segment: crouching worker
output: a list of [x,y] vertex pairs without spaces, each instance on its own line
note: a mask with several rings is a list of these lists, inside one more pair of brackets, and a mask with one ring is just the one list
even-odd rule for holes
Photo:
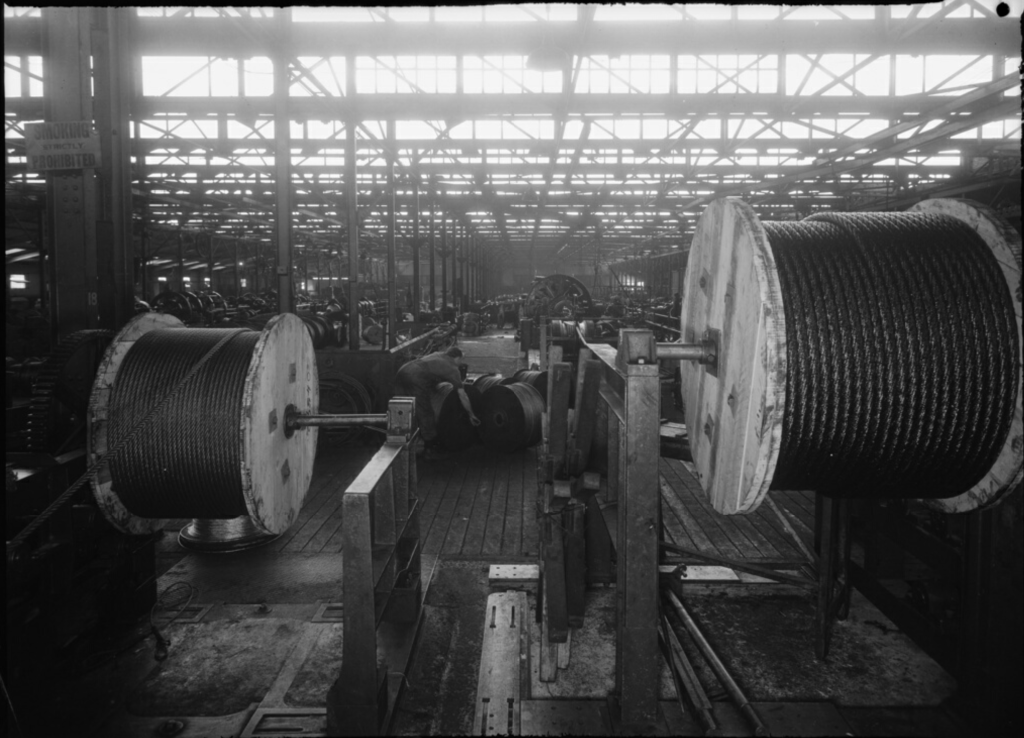
[[458,361],[463,355],[460,349],[453,347],[444,352],[436,352],[406,363],[398,371],[394,386],[394,397],[414,397],[416,402],[416,416],[425,448],[433,454],[438,450],[437,418],[435,417],[431,399],[439,385],[446,382],[451,384],[457,390],[459,399],[474,426],[480,426],[480,420],[475,416],[468,396],[463,388],[460,367]]

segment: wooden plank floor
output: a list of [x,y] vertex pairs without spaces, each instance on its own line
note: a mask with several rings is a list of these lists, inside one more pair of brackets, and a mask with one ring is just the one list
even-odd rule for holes
[[[477,446],[464,452],[433,460],[419,459],[417,471],[421,510],[420,521],[424,553],[464,558],[511,559],[535,556],[537,552],[537,536],[535,515],[536,487],[535,483],[536,451],[532,449],[512,454],[499,453]],[[296,523],[266,549],[283,553],[335,553],[341,550],[341,494],[372,455],[373,448],[349,445],[318,456],[310,489]],[[170,521],[165,528],[176,531],[189,521]]]
[[[490,559],[531,557],[537,554],[536,493],[536,448],[508,455],[477,446],[460,453],[418,462],[421,534],[424,553],[449,557]],[[662,458],[660,479],[663,525],[669,542],[704,553],[768,563],[800,560],[802,556],[774,512],[766,504],[750,515],[723,516],[713,510],[695,478],[681,461]],[[364,447],[342,447],[337,452],[319,455],[307,500],[294,526],[269,547],[283,553],[335,552],[340,550],[341,494],[373,451]],[[814,496],[801,492],[771,492],[772,498],[792,514],[792,526],[810,544],[813,527]]]
[[[703,553],[738,559],[756,560],[763,563],[802,561],[802,555],[777,516],[766,503],[750,514],[727,516],[715,512],[698,482],[681,460],[662,458],[661,465],[662,518],[667,541]],[[814,496],[806,492],[770,492],[772,499],[797,519],[790,523],[807,544],[811,543],[813,527]]]

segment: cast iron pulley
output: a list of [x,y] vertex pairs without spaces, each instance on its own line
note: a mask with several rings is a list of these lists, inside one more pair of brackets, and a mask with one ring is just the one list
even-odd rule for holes
[[569,275],[555,274],[543,278],[533,285],[524,303],[523,308],[525,316],[532,319],[543,315],[560,318],[570,318],[588,313],[592,306],[591,295],[583,283]]
[[171,315],[185,322],[189,322],[193,317],[193,308],[192,303],[185,294],[173,290],[160,293],[151,300],[151,306],[153,310],[157,312]]

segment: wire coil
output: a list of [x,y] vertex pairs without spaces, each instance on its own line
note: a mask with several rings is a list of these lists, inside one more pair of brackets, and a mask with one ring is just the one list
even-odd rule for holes
[[488,447],[499,451],[514,452],[539,444],[542,438],[542,416],[545,410],[545,403],[540,393],[531,384],[517,383],[493,386],[484,393],[482,399],[483,411],[480,416],[481,424],[481,437]]
[[[245,379],[260,332],[235,329],[235,333],[171,402],[148,432],[139,436],[109,461],[113,485],[127,510],[142,518],[235,518],[248,514],[242,491],[242,468],[239,424]],[[224,329],[158,329],[140,336],[125,356],[111,393],[109,436],[113,447],[132,426],[132,420],[145,415],[152,406],[182,379],[202,356],[225,335]]]
[[1020,369],[1017,331],[1012,299],[995,257],[978,234],[963,222],[950,216],[920,213],[822,214],[798,223],[762,222],[777,265],[785,311],[788,366],[782,438],[772,489],[813,489],[838,496],[944,498],[959,494],[979,481],[993,464],[1010,430]]

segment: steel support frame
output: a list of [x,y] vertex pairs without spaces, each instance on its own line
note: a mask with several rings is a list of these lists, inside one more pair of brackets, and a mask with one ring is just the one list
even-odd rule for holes
[[620,331],[617,350],[605,344],[584,344],[602,364],[603,381],[600,401],[607,405],[607,417],[617,430],[608,441],[609,499],[617,504],[616,556],[616,601],[617,623],[615,687],[617,702],[615,713],[624,727],[639,728],[653,725],[657,720],[661,656],[658,640],[658,581],[660,510],[659,461],[660,384],[654,335],[652,331],[624,329]]
[[385,734],[405,677],[399,672],[397,682],[388,675],[405,667],[398,663],[414,637],[422,610],[422,593],[416,463],[412,445],[416,437],[415,404],[412,398],[393,398],[388,405],[387,441],[342,495],[343,521],[343,558],[342,591],[345,610],[341,672],[327,694],[328,735],[361,736]]

